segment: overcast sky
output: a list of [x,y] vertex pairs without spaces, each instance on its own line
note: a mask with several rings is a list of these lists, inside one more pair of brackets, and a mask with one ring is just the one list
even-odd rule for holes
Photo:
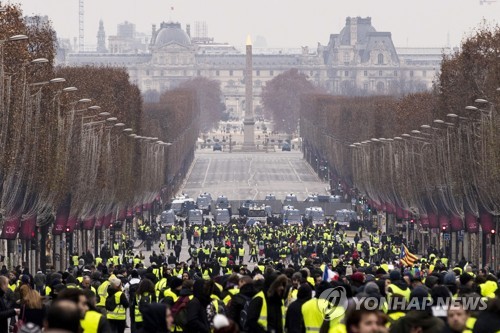
[[[296,48],[307,45],[314,48],[318,42],[326,46],[330,33],[338,33],[345,24],[345,18],[349,16],[371,17],[373,25],[377,31],[391,32],[395,47],[442,47],[447,45],[448,35],[451,46],[459,46],[462,39],[484,20],[490,24],[498,24],[500,19],[500,0],[491,0],[491,4],[481,4],[479,0],[283,0],[85,0],[85,45],[96,45],[96,37],[99,20],[103,20],[107,36],[116,34],[116,25],[127,20],[136,24],[137,31],[150,34],[152,24],[158,25],[163,21],[179,21],[184,29],[186,24],[191,24],[193,34],[195,21],[203,21],[207,23],[209,37],[213,37],[218,42],[225,42],[238,46],[244,46],[247,34],[264,37],[269,47],[285,47]],[[78,36],[78,0],[18,0],[10,2],[20,3],[25,15],[40,14],[49,16],[59,37],[72,39]]]

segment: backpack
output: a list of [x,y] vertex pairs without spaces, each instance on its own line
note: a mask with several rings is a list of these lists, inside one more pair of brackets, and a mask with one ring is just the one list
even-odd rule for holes
[[187,323],[187,305],[190,300],[189,296],[182,296],[175,302],[171,309],[172,315],[174,319],[174,322],[175,326],[179,326],[183,329],[186,327]]
[[137,303],[138,308],[141,313],[144,311],[144,307],[150,304],[151,304],[152,300],[151,295],[141,295],[139,296],[138,305]]
[[116,302],[115,298],[115,294],[111,295],[108,295],[105,302],[105,307],[107,311],[114,311],[118,304]]
[[135,299],[136,293],[138,289],[139,285],[139,283],[129,284],[129,298],[131,299]]
[[[207,318],[209,323],[212,323],[213,319],[214,318],[216,314],[221,314],[226,316],[227,311],[226,308],[225,303],[220,300],[216,299],[211,301],[207,307]],[[217,310],[216,312],[215,303],[213,302],[217,302]]]
[[240,322],[241,326],[240,327],[242,331],[248,331],[248,322],[247,324],[248,312],[249,306],[252,299],[252,298],[249,297],[241,294],[239,295],[245,298],[245,303],[243,308],[240,313]]

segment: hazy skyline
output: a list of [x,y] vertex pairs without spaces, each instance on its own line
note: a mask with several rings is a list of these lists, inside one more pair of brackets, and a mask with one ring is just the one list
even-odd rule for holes
[[[450,47],[459,46],[463,38],[468,35],[485,20],[490,25],[499,25],[500,11],[500,1],[480,6],[480,0],[416,0],[411,2],[403,0],[313,0],[308,2],[295,0],[176,0],[85,0],[85,45],[96,45],[96,37],[100,19],[103,20],[106,36],[115,35],[117,24],[127,21],[135,24],[138,32],[150,34],[152,24],[159,26],[161,22],[171,20],[181,23],[183,29],[190,23],[194,34],[194,21],[205,21],[208,28],[208,36],[214,38],[216,42],[226,42],[239,47],[244,45],[248,33],[253,37],[262,36],[266,39],[268,47],[298,48],[306,45],[314,49],[318,42],[326,46],[330,34],[339,33],[345,24],[346,17],[371,17],[373,25],[377,31],[391,32],[393,41],[396,47],[443,47],[447,45],[449,35]],[[18,0],[11,3],[20,3],[25,15],[48,15],[59,38],[70,38],[72,42],[78,35],[78,0]]]

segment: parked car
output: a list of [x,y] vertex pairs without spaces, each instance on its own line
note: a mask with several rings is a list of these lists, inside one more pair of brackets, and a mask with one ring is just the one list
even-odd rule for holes
[[218,143],[214,143],[213,147],[213,151],[222,151],[222,146],[221,144],[217,142]]
[[291,147],[290,144],[286,143],[285,142],[282,146],[282,151],[291,151]]

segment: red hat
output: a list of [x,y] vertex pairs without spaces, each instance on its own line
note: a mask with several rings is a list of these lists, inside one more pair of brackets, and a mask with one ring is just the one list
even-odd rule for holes
[[365,278],[363,273],[359,272],[354,272],[356,273],[352,274],[351,279],[353,281],[360,282],[358,283],[363,283]]

